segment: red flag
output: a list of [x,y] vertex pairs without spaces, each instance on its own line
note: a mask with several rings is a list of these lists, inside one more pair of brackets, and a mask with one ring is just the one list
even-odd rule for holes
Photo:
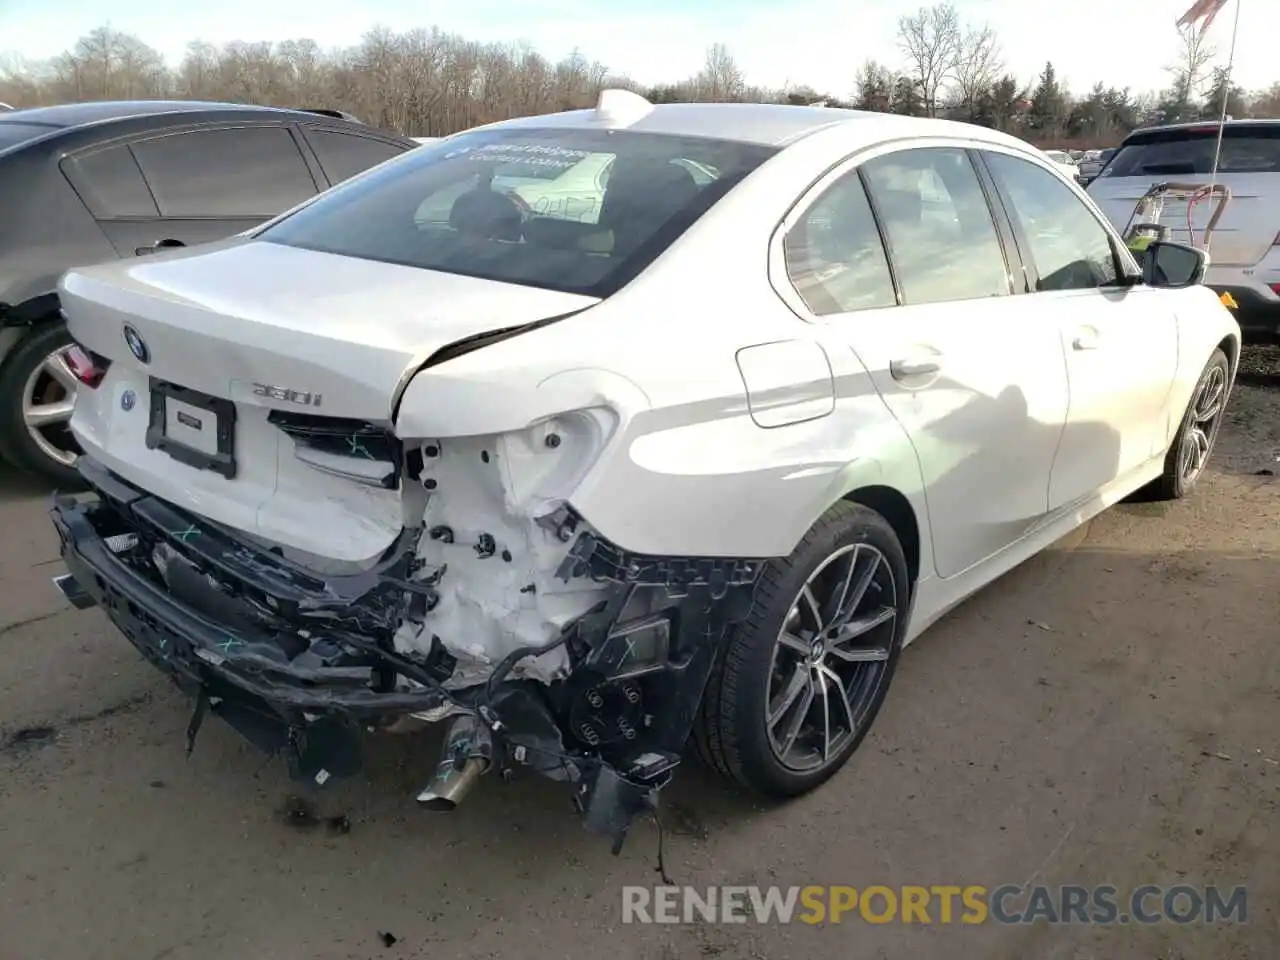
[[1212,23],[1216,16],[1226,4],[1228,0],[1195,0],[1191,8],[1187,10],[1177,22],[1177,27],[1194,26],[1201,21],[1199,29],[1207,29]]

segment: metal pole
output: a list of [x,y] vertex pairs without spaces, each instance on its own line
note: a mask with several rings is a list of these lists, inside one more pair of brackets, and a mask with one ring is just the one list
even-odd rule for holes
[[1236,7],[1228,60],[1225,77],[1219,124],[1210,184],[1211,190],[1215,187],[1220,161],[1230,94],[1241,10],[1243,0],[1236,0]]

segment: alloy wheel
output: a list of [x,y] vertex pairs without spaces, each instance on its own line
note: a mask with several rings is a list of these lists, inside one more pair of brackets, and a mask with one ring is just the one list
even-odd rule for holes
[[1226,372],[1220,365],[1213,365],[1198,386],[1192,401],[1189,420],[1184,431],[1179,452],[1179,473],[1184,487],[1193,484],[1207,465],[1223,410],[1226,393]]
[[64,466],[73,466],[79,455],[79,449],[71,433],[69,425],[76,397],[78,382],[60,350],[49,355],[29,375],[22,393],[22,417],[28,433],[39,450],[52,460]]
[[775,645],[766,706],[766,728],[774,754],[784,767],[797,772],[811,773],[837,761],[850,740],[860,735],[888,673],[887,667],[897,632],[898,589],[891,566],[879,550],[864,542],[837,549],[810,575],[791,605]]

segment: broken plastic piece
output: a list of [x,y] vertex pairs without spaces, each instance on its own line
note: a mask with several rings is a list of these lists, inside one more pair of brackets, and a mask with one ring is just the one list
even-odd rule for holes
[[195,705],[186,730],[185,753],[188,758],[192,755],[196,738],[203,724],[209,704],[209,696],[207,687],[201,686],[197,692]]

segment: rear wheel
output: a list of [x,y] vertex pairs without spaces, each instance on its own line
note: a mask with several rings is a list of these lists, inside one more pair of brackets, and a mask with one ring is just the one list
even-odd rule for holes
[[814,789],[844,765],[867,733],[882,703],[896,669],[908,609],[909,585],[904,552],[891,526],[880,515],[860,505],[842,501],[826,513],[787,559],[771,562],[762,573],[751,616],[733,631],[708,683],[694,737],[701,753],[714,768],[747,788],[769,796],[790,797]]
[[1167,454],[1163,473],[1153,486],[1154,499],[1168,500],[1179,499],[1188,495],[1207,467],[1222,420],[1227,399],[1227,388],[1230,378],[1230,364],[1222,349],[1215,349],[1193,392],[1178,432]]
[[74,466],[81,452],[71,433],[69,424],[74,405],[78,382],[60,352],[73,342],[61,320],[39,323],[13,350],[0,368],[0,449],[16,467],[42,476],[64,489],[78,485],[81,480]]

